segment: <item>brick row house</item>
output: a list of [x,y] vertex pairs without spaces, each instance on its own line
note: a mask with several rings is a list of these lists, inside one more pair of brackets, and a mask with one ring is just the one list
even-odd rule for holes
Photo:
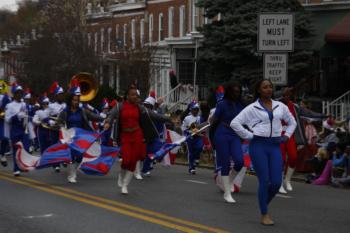
[[150,80],[151,88],[155,90],[159,96],[163,96],[171,90],[169,75],[169,71],[172,70],[176,71],[178,82],[186,84],[193,84],[195,75],[197,78],[196,83],[204,96],[205,92],[205,81],[200,79],[200,75],[195,70],[195,63],[196,47],[198,48],[201,37],[197,31],[197,27],[201,26],[206,20],[203,15],[203,10],[195,7],[196,0],[130,0],[126,1],[114,1],[113,3],[95,4],[91,1],[87,7],[86,21],[88,29],[88,41],[90,45],[103,59],[103,64],[99,71],[99,75],[101,84],[108,82],[111,87],[115,88],[118,92],[124,89],[132,81],[123,79],[123,75],[120,70],[119,64],[125,51],[138,50],[151,47],[155,49],[152,54]]

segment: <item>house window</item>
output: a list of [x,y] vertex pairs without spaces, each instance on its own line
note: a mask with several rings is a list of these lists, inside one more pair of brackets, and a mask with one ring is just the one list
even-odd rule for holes
[[159,15],[159,21],[158,36],[158,41],[162,41],[164,38],[164,33],[163,24],[164,26],[163,19],[163,15],[161,12]]
[[168,37],[173,37],[174,27],[174,7],[170,7],[168,11],[168,18],[169,16],[168,23]]
[[136,35],[135,26],[135,19],[133,19],[131,23],[131,32],[132,48],[135,49],[136,47],[136,37],[135,33]]
[[152,13],[149,17],[149,42],[152,43],[153,41],[153,17]]
[[101,40],[100,43],[101,41],[100,47],[101,45],[101,53],[103,53],[104,49],[104,28],[101,28]]
[[144,45],[144,19],[141,19],[140,22],[140,44],[142,48]]
[[127,24],[124,24],[123,31],[123,39],[124,47],[128,46],[127,45]]
[[186,23],[185,14],[186,16],[185,11],[185,6],[183,5],[184,6],[180,6],[179,11],[179,35],[180,37],[184,37],[186,33],[185,30],[186,32]]

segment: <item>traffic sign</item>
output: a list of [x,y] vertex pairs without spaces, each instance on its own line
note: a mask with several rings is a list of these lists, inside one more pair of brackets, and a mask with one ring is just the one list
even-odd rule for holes
[[288,81],[288,55],[286,54],[264,54],[264,78],[267,79],[271,80],[271,82],[275,85],[279,85],[284,86],[282,85],[287,85]]
[[294,49],[294,15],[291,13],[260,13],[258,19],[258,52],[292,52]]

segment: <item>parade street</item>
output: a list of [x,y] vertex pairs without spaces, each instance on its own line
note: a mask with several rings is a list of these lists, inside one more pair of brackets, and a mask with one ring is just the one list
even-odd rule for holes
[[67,232],[88,233],[107,233],[140,232],[144,233],[167,232],[217,232],[262,233],[266,232],[281,233],[344,233],[349,232],[350,226],[348,211],[350,207],[349,198],[349,190],[341,190],[326,186],[315,186],[307,184],[294,182],[295,191],[287,195],[278,195],[271,206],[271,213],[277,225],[270,227],[262,226],[259,222],[259,215],[256,197],[257,182],[255,176],[247,176],[241,193],[232,195],[238,203],[228,204],[223,201],[222,195],[213,183],[213,171],[206,169],[198,169],[197,175],[189,175],[185,166],[174,166],[167,169],[158,164],[151,177],[132,181],[127,196],[121,195],[116,180],[117,168],[116,163],[114,168],[107,177],[90,176],[79,174],[78,184],[69,184],[66,179],[66,168],[62,169],[61,173],[56,173],[50,168],[22,174],[19,178],[12,177],[11,166],[0,170],[0,233],[63,233]]

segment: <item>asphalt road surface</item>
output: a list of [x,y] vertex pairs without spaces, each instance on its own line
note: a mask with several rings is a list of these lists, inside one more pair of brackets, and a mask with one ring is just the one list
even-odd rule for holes
[[142,233],[190,232],[279,233],[350,233],[350,190],[343,190],[330,187],[323,187],[293,182],[295,191],[286,195],[277,195],[270,207],[270,212],[276,224],[270,228],[259,224],[259,214],[256,194],[257,186],[257,179],[253,176],[246,176],[241,193],[233,195],[237,203],[233,204],[228,204],[223,201],[222,195],[213,183],[213,171],[205,169],[198,169],[197,175],[189,175],[185,166],[175,166],[168,168],[157,165],[151,176],[141,181],[133,179],[129,187],[129,196],[121,195],[117,183],[116,175],[118,169],[117,163],[108,176],[100,177],[79,174],[77,184],[68,184],[66,178],[66,169],[62,169],[61,173],[55,173],[52,168],[25,173],[19,178],[13,177],[11,164],[6,168],[0,168],[0,233],[125,233],[129,232]]

